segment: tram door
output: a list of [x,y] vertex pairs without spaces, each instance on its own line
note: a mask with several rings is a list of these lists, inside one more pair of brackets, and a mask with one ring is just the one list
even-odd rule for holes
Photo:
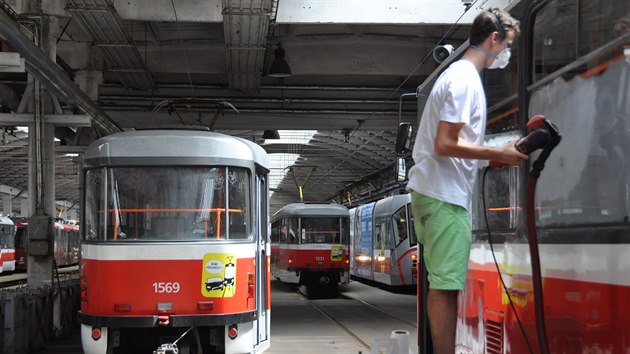
[[269,267],[267,257],[270,253],[269,230],[268,203],[268,191],[266,178],[261,176],[256,176],[256,190],[255,195],[256,224],[258,239],[256,243],[257,247],[256,258],[257,269],[256,290],[256,302],[257,319],[255,322],[255,329],[257,333],[256,340],[256,346],[268,346],[270,321],[267,310],[268,305],[270,300],[269,297],[270,286],[267,271]]
[[415,240],[411,234],[410,229],[410,204],[407,204],[395,211],[391,218],[392,231],[390,240],[392,245],[391,262],[391,285],[395,286],[402,285],[411,285],[415,284],[415,280],[411,273],[413,267],[411,258],[408,254],[415,244]]
[[381,216],[375,216],[374,220],[374,232],[373,253],[375,260],[373,264],[374,280],[381,283],[390,284],[391,270],[391,256],[392,252],[389,234],[391,233],[387,217]]

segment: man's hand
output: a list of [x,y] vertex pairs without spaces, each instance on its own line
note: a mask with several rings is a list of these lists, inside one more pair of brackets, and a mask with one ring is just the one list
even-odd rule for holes
[[510,166],[514,166],[519,164],[521,160],[525,160],[528,159],[528,155],[522,153],[516,149],[515,145],[515,141],[511,141],[499,148],[499,153],[497,157],[493,159],[493,160],[502,164]]

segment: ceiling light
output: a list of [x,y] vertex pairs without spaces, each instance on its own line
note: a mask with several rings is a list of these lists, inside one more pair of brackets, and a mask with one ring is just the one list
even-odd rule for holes
[[274,52],[274,56],[275,58],[270,67],[269,71],[268,76],[273,77],[282,78],[286,77],[291,76],[291,70],[288,63],[285,58],[285,52],[283,48],[282,50],[282,46],[279,42]]
[[267,140],[272,139],[280,139],[280,136],[278,130],[265,130],[263,134],[263,139]]

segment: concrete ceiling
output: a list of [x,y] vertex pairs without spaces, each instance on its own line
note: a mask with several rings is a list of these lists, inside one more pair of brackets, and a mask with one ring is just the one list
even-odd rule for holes
[[[399,120],[416,122],[417,103],[414,97],[403,99],[399,118],[399,101],[401,94],[414,91],[438,65],[430,55],[437,43],[449,43],[457,47],[466,40],[470,23],[478,12],[489,7],[505,7],[510,0],[478,1],[466,12],[461,0],[374,1],[268,0],[85,0],[17,1],[6,2],[20,18],[35,15],[51,16],[49,41],[56,50],[57,61],[80,88],[123,130],[165,126],[198,125],[258,142],[271,154],[291,161],[287,168],[277,167],[277,185],[273,186],[272,211],[285,204],[299,199],[297,185],[303,184],[305,200],[328,200],[339,195],[345,186],[382,170],[393,163],[395,134]],[[56,199],[77,202],[79,195],[78,184],[80,157],[67,156],[68,152],[79,152],[93,137],[87,129],[57,129],[60,139],[56,162]],[[5,116],[0,122],[6,129],[0,132],[0,184],[22,191],[28,186],[28,134],[6,126],[16,125]],[[266,75],[278,43],[282,44],[292,75],[284,79]],[[11,88],[19,101],[26,95],[27,73],[0,73],[0,82]],[[264,130],[294,131],[276,142],[262,139]],[[76,108],[60,99],[63,113],[76,113]],[[11,114],[17,112],[3,103],[3,112]]]

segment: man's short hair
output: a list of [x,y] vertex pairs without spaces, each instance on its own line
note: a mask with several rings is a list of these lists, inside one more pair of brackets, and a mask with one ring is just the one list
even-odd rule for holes
[[509,30],[513,30],[517,37],[520,33],[520,22],[512,17],[510,14],[503,10],[498,8],[491,8],[486,11],[480,12],[475,18],[471,27],[469,39],[470,39],[470,45],[479,45],[495,31],[499,33],[501,40],[505,39]]

